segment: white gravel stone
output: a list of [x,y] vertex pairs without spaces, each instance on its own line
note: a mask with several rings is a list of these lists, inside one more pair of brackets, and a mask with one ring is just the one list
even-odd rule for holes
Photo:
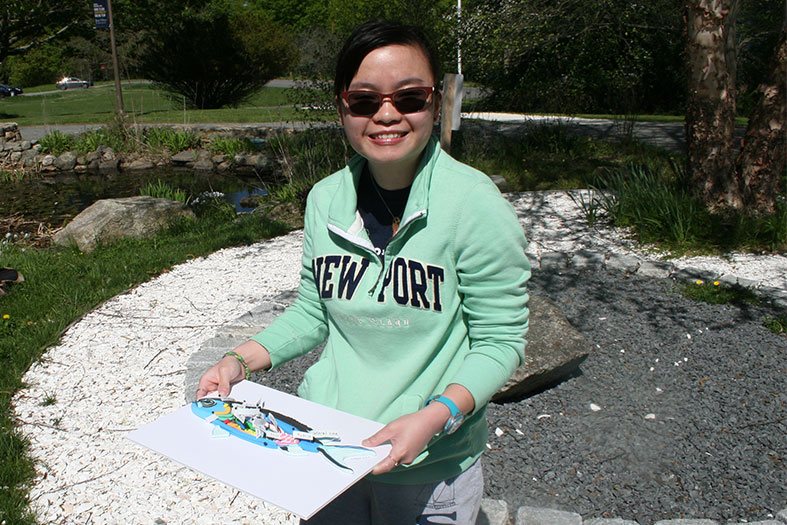
[[[31,501],[41,523],[153,523],[156,519],[169,523],[238,523],[297,524],[296,517],[199,474],[124,439],[126,433],[182,406],[184,366],[190,353],[222,326],[256,306],[261,297],[297,288],[301,253],[302,232],[298,232],[248,247],[228,249],[175,267],[172,271],[108,301],[70,328],[57,346],[51,348],[40,362],[32,366],[23,380],[30,386],[14,397],[14,410],[22,432],[31,440],[31,453],[37,462],[38,476],[31,490]],[[44,407],[45,399],[56,401]]]

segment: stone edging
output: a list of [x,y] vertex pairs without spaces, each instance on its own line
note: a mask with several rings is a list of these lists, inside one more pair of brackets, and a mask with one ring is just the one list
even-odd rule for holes
[[[116,152],[107,146],[100,146],[95,150],[82,156],[70,150],[57,156],[41,153],[42,146],[35,140],[23,140],[17,123],[0,123],[0,168],[14,171],[25,170],[46,174],[74,171],[78,172],[116,170],[142,170],[165,166],[180,167],[201,171],[253,171],[257,173],[271,173],[275,167],[275,160],[264,153],[241,153],[231,157],[221,154],[212,154],[206,149],[201,148],[183,151],[173,155]],[[220,126],[219,125],[165,125],[157,127],[168,127],[178,130],[188,130],[200,136],[202,141],[207,143],[210,136],[235,137],[244,137],[253,140],[264,140],[276,126]]]

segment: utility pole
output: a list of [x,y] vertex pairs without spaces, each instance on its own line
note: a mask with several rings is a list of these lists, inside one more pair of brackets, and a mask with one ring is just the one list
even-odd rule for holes
[[111,0],[107,0],[107,4],[109,20],[110,39],[111,45],[111,51],[113,63],[114,75],[117,97],[117,111],[118,117],[122,120],[124,116],[124,109],[121,84],[120,79],[120,75],[118,63],[113,18]]

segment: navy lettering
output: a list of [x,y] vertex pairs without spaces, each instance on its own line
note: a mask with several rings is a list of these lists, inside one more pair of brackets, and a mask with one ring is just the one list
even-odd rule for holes
[[385,302],[384,294],[385,290],[391,282],[392,276],[392,272],[393,264],[388,269],[385,276],[383,281],[383,285],[378,296],[377,301],[381,303]]
[[387,269],[377,301],[383,304],[386,300],[386,290],[390,290],[387,295],[393,298],[398,305],[408,305],[416,308],[431,309],[438,312],[442,311],[440,287],[444,280],[445,272],[443,268],[424,264],[418,261],[399,257],[394,259]]
[[426,272],[422,264],[418,261],[408,260],[410,289],[410,303],[412,307],[430,309],[430,304],[426,296],[427,288]]
[[393,289],[393,296],[396,302],[401,305],[406,305],[408,302],[408,290],[407,267],[405,260],[401,258],[396,258],[393,263],[393,272],[394,276]]
[[442,307],[440,299],[440,283],[444,282],[444,272],[443,268],[432,266],[427,266],[427,272],[428,278],[432,280],[433,298],[433,309],[438,312],[442,311]]
[[349,300],[352,298],[369,265],[369,259],[365,258],[361,258],[360,270],[358,270],[358,266],[356,262],[351,260],[351,255],[346,255],[342,258],[341,271],[338,287],[338,298],[345,298]]
[[337,255],[324,256],[325,266],[323,270],[321,292],[321,297],[324,299],[332,299],[334,286],[332,281],[333,277],[333,273],[331,271],[331,266],[338,268],[341,261],[341,256]]
[[321,277],[323,261],[324,257],[317,257],[312,260],[312,269],[315,283],[321,296],[321,291],[322,285],[320,277]]

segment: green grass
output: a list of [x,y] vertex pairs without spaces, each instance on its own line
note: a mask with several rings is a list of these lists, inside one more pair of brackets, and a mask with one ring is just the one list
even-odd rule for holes
[[678,288],[682,295],[690,299],[697,301],[715,305],[724,304],[743,306],[746,305],[759,305],[759,299],[755,291],[750,288],[739,285],[729,285],[718,281],[712,282],[707,282],[700,280],[692,282],[684,282],[678,284]]
[[[295,109],[289,101],[288,88],[264,87],[248,101],[239,107],[213,110],[183,110],[183,104],[172,100],[161,91],[148,84],[130,84],[123,87],[124,108],[129,122],[140,124],[153,123],[261,122],[301,120],[303,112]],[[84,89],[61,91],[32,96],[11,97],[0,100],[0,121],[13,121],[21,126],[67,124],[96,124],[114,122],[117,105],[115,91],[112,84]],[[32,88],[25,93],[49,91],[45,89]]]
[[253,213],[228,221],[209,215],[197,220],[182,220],[151,240],[126,240],[107,246],[100,246],[92,253],[83,253],[75,248],[26,249],[13,245],[0,246],[0,266],[16,268],[25,276],[25,281],[12,286],[10,292],[0,298],[0,396],[0,522],[19,524],[36,522],[29,512],[27,487],[34,475],[34,465],[27,455],[28,443],[15,431],[10,409],[11,395],[22,387],[22,376],[29,367],[40,358],[45,349],[57,343],[63,331],[75,320],[110,298],[191,258],[206,255],[224,247],[247,244],[285,233],[286,226],[271,222]]
[[764,326],[770,331],[778,335],[783,335],[787,334],[787,316],[780,316],[782,317],[768,318],[763,322],[763,326]]

